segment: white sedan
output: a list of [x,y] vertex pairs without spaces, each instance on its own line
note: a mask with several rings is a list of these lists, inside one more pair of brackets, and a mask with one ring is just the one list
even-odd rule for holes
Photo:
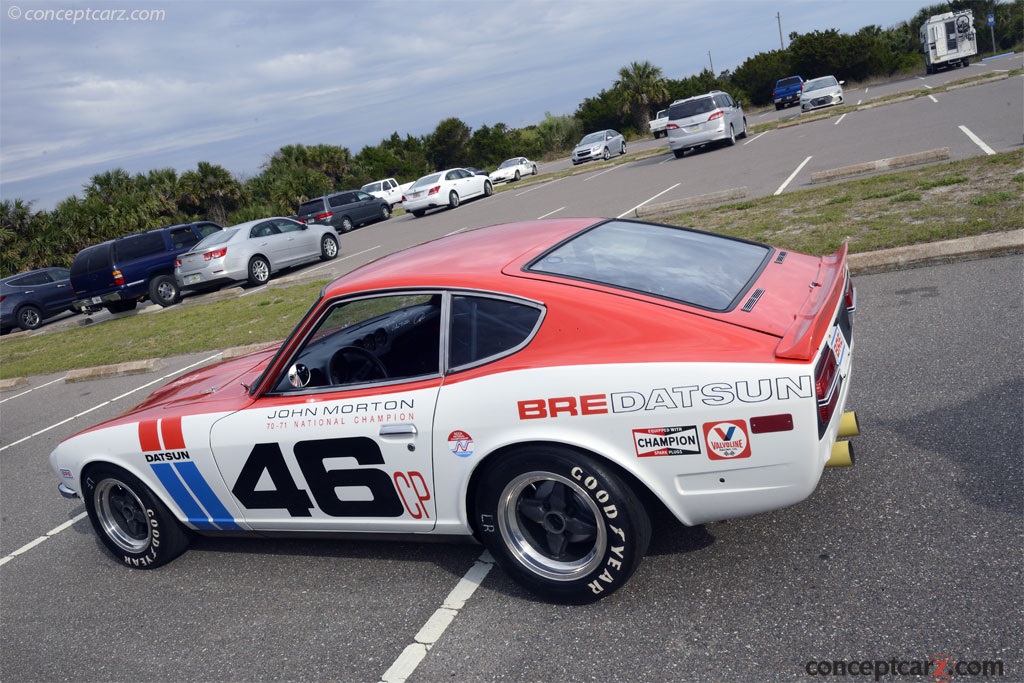
[[801,111],[810,111],[818,108],[842,104],[844,100],[843,87],[844,81],[840,81],[831,75],[806,81],[800,99]]
[[474,174],[463,168],[455,168],[434,173],[420,178],[405,192],[402,202],[403,208],[417,217],[423,216],[428,209],[443,207],[456,208],[463,200],[481,196],[489,196],[493,194],[493,184],[488,176]]
[[505,161],[494,171],[488,174],[493,182],[510,181],[517,181],[524,175],[538,175],[537,164],[524,157],[515,157]]

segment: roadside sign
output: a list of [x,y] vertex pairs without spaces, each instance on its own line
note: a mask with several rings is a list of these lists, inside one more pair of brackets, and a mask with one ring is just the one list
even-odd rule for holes
[[995,25],[995,19],[994,14],[988,14],[987,17],[987,24],[990,28],[991,27]]

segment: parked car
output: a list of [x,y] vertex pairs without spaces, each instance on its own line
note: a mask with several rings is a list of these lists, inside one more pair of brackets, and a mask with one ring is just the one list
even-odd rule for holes
[[623,155],[627,152],[624,138],[621,134],[613,130],[604,130],[591,133],[583,137],[574,149],[571,156],[571,160],[574,166],[593,159],[602,159],[606,160],[615,155]]
[[505,161],[494,171],[489,174],[493,182],[512,181],[517,181],[524,175],[537,175],[537,164],[524,157],[515,157]]
[[164,308],[180,301],[181,290],[174,276],[174,263],[179,255],[189,250],[205,237],[224,229],[216,223],[204,221],[169,226],[130,235],[87,247],[77,254],[70,269],[71,282],[76,296],[73,306],[82,312],[92,312],[104,308],[115,313],[134,309],[139,301],[147,297]]
[[302,203],[297,213],[298,220],[305,223],[320,223],[332,226],[339,234],[349,232],[355,227],[391,218],[391,205],[388,200],[371,195],[361,190],[351,190],[323,196]]
[[722,141],[729,145],[734,145],[737,138],[743,138],[747,136],[746,118],[742,108],[742,103],[734,101],[727,93],[720,91],[712,91],[705,94],[674,102],[669,109],[669,120],[667,127],[669,146],[677,158],[682,158],[687,150]]
[[653,135],[654,139],[667,135],[668,109],[662,109],[657,112],[655,118],[649,121],[650,130]]
[[7,277],[0,280],[0,331],[5,332],[15,327],[25,330],[33,330],[38,328],[44,320],[66,311],[77,312],[72,304],[75,297],[70,280],[70,270],[62,267],[48,267]]
[[805,82],[800,98],[801,111],[809,111],[819,108],[842,104],[844,100],[844,95],[842,85],[846,82],[837,80],[835,76],[830,75],[824,77],[816,78]]
[[664,509],[689,526],[793,506],[813,493],[826,466],[851,464],[848,437],[857,434],[855,415],[843,413],[853,377],[855,292],[847,269],[847,245],[823,258],[681,227],[615,219],[574,218],[517,222],[453,234],[371,262],[327,285],[284,344],[178,377],[130,411],[62,441],[49,457],[62,496],[80,497],[101,543],[127,568],[153,569],[184,553],[193,533],[259,534],[372,532],[476,537],[513,579],[547,599],[572,603],[593,602],[621,588],[641,562],[653,533],[652,513]]
[[485,175],[477,175],[463,168],[453,168],[427,175],[415,181],[403,197],[403,208],[417,217],[423,216],[427,210],[440,207],[456,208],[463,200],[481,196],[489,196],[494,193],[491,179]]
[[273,273],[283,268],[318,259],[329,260],[336,258],[339,252],[339,239],[333,228],[325,223],[303,223],[289,218],[277,217],[250,221],[226,229],[205,239],[188,252],[181,255],[175,264],[175,278],[181,286],[197,288],[239,281],[247,281],[253,285],[264,285]]
[[387,201],[392,209],[397,205],[401,203],[401,199],[404,192],[412,183],[399,184],[393,177],[381,180],[372,182],[365,185],[359,189],[364,192]]
[[780,110],[788,106],[798,104],[800,100],[800,95],[803,89],[804,80],[801,76],[797,75],[783,78],[778,80],[773,90],[773,100],[776,110]]
[[490,177],[490,174],[486,171],[477,167],[469,166],[464,167],[464,169],[475,175],[479,175],[486,176]]

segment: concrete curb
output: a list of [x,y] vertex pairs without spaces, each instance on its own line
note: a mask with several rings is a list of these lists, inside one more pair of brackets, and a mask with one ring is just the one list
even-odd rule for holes
[[107,377],[143,374],[161,369],[166,366],[160,358],[140,361],[131,361],[110,365],[69,371],[64,378],[64,383],[72,383]]
[[928,151],[889,158],[822,171],[812,172],[811,177],[812,183],[820,182],[878,171],[900,168],[942,160],[949,159],[949,148],[945,147]]
[[14,378],[4,379],[0,380],[0,392],[7,391],[25,386],[28,384],[27,378],[23,377],[16,377]]
[[673,213],[702,206],[711,205],[727,201],[745,198],[748,194],[748,187],[740,187],[662,203],[642,206],[635,209],[634,213],[638,217]]

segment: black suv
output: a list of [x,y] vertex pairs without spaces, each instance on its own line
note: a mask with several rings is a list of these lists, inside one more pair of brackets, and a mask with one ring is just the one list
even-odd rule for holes
[[304,202],[300,205],[297,215],[298,220],[304,223],[318,223],[331,225],[337,233],[345,233],[358,226],[377,221],[387,220],[391,215],[391,207],[387,200],[376,197],[360,190],[355,190],[335,193]]
[[190,249],[205,237],[224,228],[210,221],[168,226],[121,237],[85,248],[76,255],[71,267],[71,283],[75,293],[74,308],[84,312],[92,312],[106,307],[111,313],[132,310],[140,300],[148,296],[154,302],[165,307],[180,301],[180,291],[174,275],[174,264],[177,257]]

